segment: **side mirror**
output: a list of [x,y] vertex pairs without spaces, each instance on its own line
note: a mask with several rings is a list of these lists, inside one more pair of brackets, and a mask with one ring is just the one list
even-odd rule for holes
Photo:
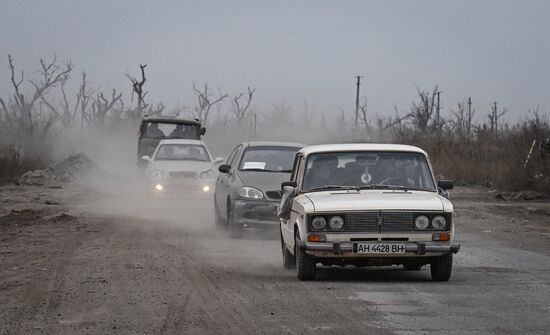
[[215,164],[223,162],[224,158],[222,157],[216,157],[214,161]]
[[295,188],[297,187],[297,183],[294,181],[286,181],[281,184],[281,190],[284,190],[285,187],[290,187]]
[[206,131],[206,128],[205,127],[201,127],[200,131],[200,135],[205,135]]
[[438,188],[440,188],[444,190],[450,190],[454,188],[454,185],[455,181],[453,180],[439,180],[437,184]]
[[151,160],[152,159],[148,156],[142,156],[141,159],[145,161],[150,162]]
[[224,173],[229,173],[230,169],[231,169],[231,165],[227,164],[223,164],[218,167],[219,172]]

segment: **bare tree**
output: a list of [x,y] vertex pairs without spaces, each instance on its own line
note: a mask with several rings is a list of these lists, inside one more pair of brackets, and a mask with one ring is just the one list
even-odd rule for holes
[[[73,106],[70,103],[65,90],[65,81],[61,85],[62,100],[61,105],[61,113],[58,114],[60,120],[63,126],[66,127],[75,123],[80,110],[80,117],[81,127],[82,127],[85,119],[84,118],[89,103],[92,96],[93,92],[89,91],[88,86],[87,76],[85,72],[82,72],[81,77],[81,83],[78,91],[76,95],[76,99]],[[56,109],[50,106],[50,108],[53,112]]]
[[[7,102],[0,98],[0,104],[2,115],[2,119],[12,130],[22,132],[27,135],[33,137],[37,136],[39,137],[44,136],[49,132],[59,115],[56,109],[46,100],[46,96],[49,90],[65,83],[69,77],[73,67],[71,63],[67,62],[62,66],[57,64],[57,56],[54,55],[53,59],[49,63],[40,58],[39,80],[28,80],[34,89],[28,98],[23,94],[21,85],[24,83],[24,71],[16,80],[16,71],[13,58],[8,54],[8,61],[10,72],[10,79],[14,92]],[[36,103],[49,107],[50,113],[43,113],[36,108]]]
[[439,91],[438,86],[435,86],[432,92],[425,91],[417,88],[420,101],[412,103],[410,116],[411,115],[413,124],[417,130],[423,133],[427,131],[432,128],[440,129],[440,124],[436,125],[433,119],[437,109],[436,103],[437,93]]
[[213,96],[209,90],[208,83],[204,83],[204,84],[200,89],[196,87],[195,83],[193,83],[193,91],[197,98],[197,105],[195,108],[195,117],[203,124],[207,124],[209,114],[213,106],[223,101],[223,100],[229,96],[226,94],[222,94],[221,89],[218,93],[218,98],[213,98]]
[[368,132],[370,127],[367,115],[367,109],[368,105],[367,104],[367,100],[365,99],[362,105],[358,105],[358,109],[360,113],[359,118],[360,116],[360,123],[365,131]]
[[232,110],[235,117],[238,123],[241,124],[247,118],[248,114],[255,89],[248,87],[247,90],[247,94],[245,97],[244,93],[240,93],[232,99],[233,108]]
[[146,81],[145,70],[147,64],[139,65],[142,78],[138,80],[136,77],[134,77],[127,73],[126,76],[132,83],[132,99],[135,93],[137,97],[137,107],[133,112],[134,116],[142,117],[143,113],[148,106],[145,102],[145,98],[148,93],[149,92],[144,90],[144,85]]
[[[98,92],[94,100],[88,113],[86,113],[86,119],[89,124],[94,125],[103,125],[108,117],[113,120],[120,119],[123,112],[122,97],[122,93],[117,93],[115,88],[112,90],[111,98],[106,98],[103,92]],[[118,104],[120,108],[115,111],[115,106]]]
[[281,122],[285,122],[289,120],[290,116],[290,106],[285,102],[287,101],[282,101],[281,103],[275,104],[271,104],[273,109],[272,110],[272,117],[274,121]]
[[502,116],[508,112],[508,109],[504,108],[499,114],[497,107],[497,102],[494,102],[491,106],[491,111],[488,115],[489,122],[490,124],[491,130],[495,136],[498,136],[498,121]]
[[456,134],[460,139],[465,140],[469,139],[473,133],[471,133],[472,127],[472,119],[475,113],[476,112],[467,107],[464,101],[462,102],[458,102],[456,110],[451,109],[451,112],[454,117],[450,122],[453,129]]

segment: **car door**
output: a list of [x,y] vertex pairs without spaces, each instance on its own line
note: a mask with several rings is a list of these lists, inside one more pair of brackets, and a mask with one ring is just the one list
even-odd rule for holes
[[[292,248],[294,245],[294,223],[296,219],[296,213],[291,210],[290,217],[288,220],[281,219],[281,231],[286,244]],[[291,175],[291,181],[296,182],[298,186],[295,191],[298,191],[300,186],[299,182],[301,179],[299,176],[301,170],[303,173],[302,165],[303,167],[303,157],[301,154],[297,154],[293,167],[293,171]],[[288,199],[293,203],[295,199]]]
[[[219,211],[218,213],[220,214],[222,218],[226,218],[227,208],[227,204],[226,200],[229,192],[229,178],[232,173],[231,171],[228,173],[219,173],[216,181],[215,194],[215,201]],[[225,164],[232,165],[238,152],[242,145],[237,145],[231,153],[228,158]]]

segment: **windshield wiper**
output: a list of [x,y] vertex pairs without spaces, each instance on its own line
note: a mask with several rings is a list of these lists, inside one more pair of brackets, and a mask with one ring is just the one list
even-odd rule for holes
[[371,184],[373,185],[360,186],[356,188],[360,190],[367,189],[391,189],[408,190],[408,188],[404,186],[399,185],[395,185],[377,184]]
[[355,186],[351,186],[335,185],[323,185],[325,186],[315,187],[310,189],[309,191],[315,191],[322,190],[335,189],[354,190],[359,189]]
[[289,173],[292,171],[290,170],[274,170],[266,169],[252,168],[249,168],[245,169],[241,169],[241,171],[251,171],[268,172],[282,172]]

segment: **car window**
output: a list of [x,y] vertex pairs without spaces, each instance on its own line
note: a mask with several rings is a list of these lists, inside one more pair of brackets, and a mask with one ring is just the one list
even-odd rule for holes
[[289,173],[291,172],[295,156],[299,148],[287,147],[281,147],[273,146],[271,147],[250,147],[245,150],[242,156],[239,168],[241,171],[254,170],[252,171],[282,172]]
[[300,156],[299,165],[296,174],[296,182],[299,188],[301,184],[302,185],[303,176],[304,172],[304,165],[305,167],[304,161],[304,157],[302,156]]
[[420,153],[408,152],[377,152],[366,151],[360,152],[317,153],[309,155],[306,163],[302,187],[304,191],[326,187],[364,187],[385,185],[387,187],[400,187],[420,190],[435,191],[435,184],[426,157]]
[[159,122],[149,122],[146,126],[146,131],[145,133],[146,137],[155,138],[172,138],[193,139],[198,138],[198,128],[196,125],[186,124],[165,123]]
[[199,161],[210,162],[211,160],[206,148],[202,145],[178,144],[162,144],[156,152],[154,160],[156,161],[167,160],[180,160]]
[[226,164],[230,165],[236,154],[240,146],[240,145],[236,147],[235,147],[228,157],[226,163]]
[[301,157],[300,155],[296,155],[293,166],[292,171],[291,177],[290,180],[292,181],[296,181],[297,172],[299,168],[300,159]]

